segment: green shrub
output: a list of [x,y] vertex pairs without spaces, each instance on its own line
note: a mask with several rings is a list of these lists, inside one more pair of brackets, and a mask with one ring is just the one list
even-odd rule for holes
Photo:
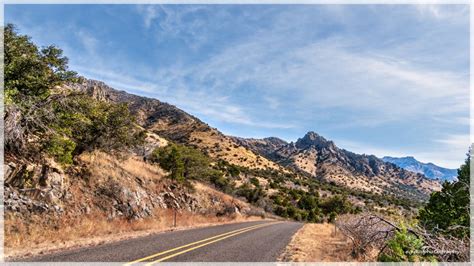
[[254,177],[253,177],[251,178],[250,179],[250,183],[254,185],[256,187],[260,187],[260,183],[258,179]]
[[46,148],[47,152],[52,156],[60,163],[64,165],[67,165],[72,164],[73,160],[73,156],[72,154],[76,147],[76,143],[73,141],[65,137],[59,136],[55,136],[47,143]]
[[406,227],[402,223],[401,230],[396,232],[394,236],[388,241],[385,249],[379,256],[378,260],[384,262],[407,262],[427,261],[432,261],[435,259],[430,256],[425,256],[423,250],[423,241],[419,238],[413,234],[408,231]]
[[333,211],[331,212],[330,212],[328,216],[328,220],[330,223],[334,223],[336,221],[337,213]]
[[334,212],[337,214],[341,214],[348,213],[351,209],[351,205],[346,196],[336,195],[327,199],[321,203],[321,208],[323,209],[324,213],[328,214],[332,212]]
[[420,224],[429,230],[438,229],[444,230],[444,233],[456,237],[469,237],[470,215],[469,216],[470,200],[469,188],[470,184],[470,157],[469,154],[465,162],[458,171],[458,181],[452,183],[446,182],[444,183],[441,191],[432,193],[428,203],[420,210],[419,215]]

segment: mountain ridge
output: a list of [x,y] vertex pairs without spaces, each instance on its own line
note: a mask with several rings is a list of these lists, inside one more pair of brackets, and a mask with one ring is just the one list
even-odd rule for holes
[[407,171],[393,164],[385,162],[373,155],[357,154],[337,147],[333,141],[327,139],[311,130],[296,141],[289,143],[277,137],[271,137],[260,139],[228,136],[175,106],[152,98],[144,97],[117,90],[108,86],[104,82],[92,80],[86,80],[80,84],[73,85],[74,88],[83,91],[97,99],[122,103],[128,103],[131,112],[137,116],[138,123],[143,127],[152,132],[171,140],[198,148],[211,157],[225,160],[233,164],[260,170],[270,169],[287,172],[291,169],[305,173],[315,178],[352,188],[360,189],[380,194],[388,192],[394,194],[401,193],[409,198],[426,199],[431,192],[440,188],[439,182],[427,179],[423,175]]
[[406,170],[414,172],[423,174],[427,177],[431,179],[438,179],[442,181],[454,181],[457,176],[457,170],[453,169],[445,168],[437,165],[430,162],[426,163],[421,162],[417,160],[412,156],[398,157],[384,156],[381,160],[392,163]]
[[413,196],[423,198],[432,191],[440,188],[439,182],[428,179],[423,175],[405,170],[391,163],[387,163],[373,155],[357,154],[337,147],[333,141],[327,139],[312,131],[310,131],[296,141],[281,145],[276,148],[264,139],[246,139],[239,141],[248,148],[265,156],[269,159],[273,160],[287,167],[299,170],[307,173],[314,177],[338,184],[350,187],[354,187],[379,193],[383,193],[388,190],[393,190],[392,193],[403,193]]
[[223,159],[231,163],[241,166],[259,169],[264,169],[268,168],[272,169],[285,171],[281,166],[241,146],[232,138],[225,135],[215,128],[212,127],[198,118],[168,103],[152,98],[140,96],[117,90],[100,81],[86,79],[81,83],[68,85],[72,88],[86,93],[90,96],[100,100],[121,103],[128,103],[131,111],[136,117],[139,125],[150,131],[175,142],[189,145],[198,148],[211,157]]

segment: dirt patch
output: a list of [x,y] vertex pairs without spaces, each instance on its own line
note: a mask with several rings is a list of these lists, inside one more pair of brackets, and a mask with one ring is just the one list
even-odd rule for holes
[[334,233],[334,225],[330,224],[305,224],[293,237],[290,243],[287,247],[285,251],[279,259],[280,261],[295,262],[346,262],[357,261],[351,257],[351,241],[339,232]]

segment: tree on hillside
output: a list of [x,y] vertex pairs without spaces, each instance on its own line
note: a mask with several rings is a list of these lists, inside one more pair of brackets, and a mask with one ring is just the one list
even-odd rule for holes
[[446,182],[444,183],[441,191],[432,193],[428,203],[425,207],[420,210],[419,218],[421,225],[430,230],[435,231],[439,231],[442,233],[452,235],[458,237],[469,237],[470,213],[469,205],[470,201],[469,189],[470,185],[470,155],[468,152],[466,161],[458,170],[458,180],[452,183]]
[[71,164],[73,157],[87,150],[100,149],[108,151],[116,150],[141,144],[144,139],[143,131],[136,126],[135,121],[126,104],[118,104],[99,101],[79,92],[68,89],[63,84],[80,80],[75,72],[68,70],[68,58],[62,55],[62,50],[54,46],[50,46],[40,49],[25,35],[20,35],[12,24],[8,24],[4,29],[5,85],[5,106],[4,123],[5,151],[27,157],[31,160],[43,160],[45,152],[63,164]]
[[31,40],[29,36],[18,34],[14,25],[8,24],[4,29],[4,59],[5,99],[7,103],[12,102],[26,104],[31,103],[32,98],[43,98],[49,95],[51,89],[68,81],[78,80],[76,72],[68,70],[68,58],[64,56],[62,50],[52,45],[39,49]]
[[28,36],[18,34],[15,27],[9,23],[4,29],[4,92],[5,112],[4,116],[5,124],[5,148],[10,151],[18,151],[24,148],[25,143],[32,131],[43,129],[44,130],[46,126],[42,123],[42,118],[49,114],[44,111],[44,107],[51,102],[46,100],[50,95],[53,88],[66,82],[78,80],[76,73],[68,70],[68,59],[62,55],[62,50],[54,46],[50,46],[40,49],[34,44]]
[[197,149],[177,144],[169,144],[171,145],[155,149],[152,154],[150,159],[154,162],[157,162],[164,169],[171,172],[169,178],[179,181],[183,181],[192,179],[197,180],[205,180],[210,181],[215,180],[217,175],[222,176],[222,173],[216,173],[217,170],[212,169],[210,166],[210,159],[199,151]]

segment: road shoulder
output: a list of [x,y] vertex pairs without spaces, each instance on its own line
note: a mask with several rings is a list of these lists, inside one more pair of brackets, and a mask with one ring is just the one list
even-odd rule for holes
[[326,224],[305,224],[294,236],[279,259],[280,261],[291,262],[346,262],[355,261],[350,255],[351,249],[350,240],[339,232],[334,235],[334,225],[325,223]]

